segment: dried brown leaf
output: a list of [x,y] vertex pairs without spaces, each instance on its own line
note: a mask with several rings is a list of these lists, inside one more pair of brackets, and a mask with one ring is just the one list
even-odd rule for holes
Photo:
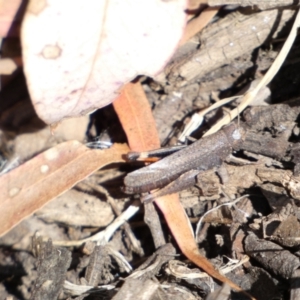
[[[171,231],[179,247],[185,256],[189,258],[191,261],[204,270],[211,276],[220,281],[227,284],[232,288],[239,291],[243,290],[229,279],[219,273],[206,258],[201,255],[198,249],[189,220],[187,218],[185,211],[180,202],[177,193],[154,199],[156,204],[162,212]],[[150,122],[147,127],[142,125],[143,119],[150,120],[153,118],[149,104],[145,96],[139,98],[138,93],[132,93],[131,88],[137,88],[132,86],[127,88],[130,92],[121,95],[114,105],[119,116],[122,121],[121,122],[129,140],[133,140],[132,145],[137,148],[130,148],[134,151],[147,151],[153,147],[158,148],[159,146],[158,134],[154,122]],[[153,140],[148,139],[148,135],[155,138]],[[140,101],[139,105],[135,105],[138,101]],[[138,125],[138,129],[132,127]],[[254,298],[247,294],[252,300]]]
[[137,151],[152,150],[160,147],[160,142],[157,134],[155,122],[146,95],[139,81],[135,83],[129,83],[123,88],[119,97],[113,104],[120,121],[127,136],[129,146],[132,150]]
[[0,197],[1,216],[0,223],[0,236],[5,233],[16,225],[22,220],[33,213],[52,199],[68,190],[80,181],[98,169],[113,162],[123,162],[122,155],[128,151],[127,145],[116,144],[109,149],[103,150],[90,149],[76,141],[68,141],[50,149],[38,155],[12,171],[0,177],[0,184],[2,191]]
[[197,17],[191,20],[187,25],[183,35],[179,43],[179,47],[185,43],[196,34],[202,30],[213,18],[218,12],[219,11],[219,7],[213,8],[208,7]]

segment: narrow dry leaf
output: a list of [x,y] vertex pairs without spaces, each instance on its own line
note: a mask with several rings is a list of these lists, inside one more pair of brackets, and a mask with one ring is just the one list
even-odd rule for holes
[[179,43],[179,47],[185,43],[196,34],[202,30],[213,18],[218,12],[220,7],[212,8],[209,7],[204,10],[199,16],[191,20],[187,25],[183,35]]
[[209,275],[223,283],[227,284],[233,289],[237,291],[241,291],[251,299],[255,299],[252,296],[243,291],[243,290],[229,279],[219,273],[206,258],[201,255],[200,253],[188,220],[186,215],[184,209],[180,203],[178,195],[174,194],[166,196],[155,199],[155,202],[162,212],[171,231],[179,247],[184,255],[195,264],[205,271]]
[[68,141],[50,149],[38,155],[26,163],[6,174],[0,177],[0,185],[2,188],[2,192],[0,196],[1,217],[0,222],[0,236],[5,233],[16,225],[22,220],[33,213],[52,199],[68,190],[76,184],[98,169],[111,163],[118,162],[123,162],[122,155],[128,151],[128,146],[115,144],[112,148],[105,150],[96,150],[88,148],[76,141]]
[[201,6],[199,5],[207,4],[207,0],[189,0],[188,6],[188,10],[195,10],[199,8]]
[[[179,247],[185,256],[198,266],[207,272],[211,276],[220,281],[227,284],[232,288],[236,290],[241,291],[246,294],[240,287],[214,269],[214,268],[208,260],[200,254],[190,223],[186,215],[185,211],[180,202],[177,193],[154,199],[156,204],[162,212],[171,231]],[[149,104],[145,96],[136,98],[138,93],[126,93],[126,97],[122,96],[115,102],[114,106],[117,112],[122,114],[119,117],[129,140],[133,140],[132,145],[138,148],[130,148],[134,151],[147,151],[153,147],[158,148],[159,146],[158,134],[154,122],[149,122],[148,126],[142,126],[143,119],[151,120],[152,116]],[[137,107],[135,104],[131,105],[134,109],[128,109],[125,114],[122,110],[128,103],[135,103],[139,101],[141,102]],[[132,130],[133,124],[140,127],[136,130]],[[153,140],[147,139],[149,135],[155,137]],[[141,114],[141,106],[143,109],[144,114]],[[146,116],[145,113],[150,114],[150,116]],[[247,294],[252,300],[254,298]],[[139,108],[138,112],[134,110]],[[140,115],[139,119],[135,119]],[[132,133],[134,137],[130,137]]]
[[120,95],[113,104],[122,126],[125,131],[130,149],[134,149],[134,151],[152,150],[160,147],[160,142],[158,137],[154,118],[146,96],[140,82],[128,83],[122,90]]
[[184,12],[186,0],[168,1],[155,0],[149,1],[140,1],[130,0],[120,1],[116,0],[98,1],[69,0],[65,1],[54,0],[44,1],[38,1],[30,0],[22,26],[22,41],[25,72],[31,97],[37,113],[42,120],[49,124],[57,122],[63,118],[85,114],[109,104],[117,97],[118,91],[124,84],[140,74],[153,76],[161,70],[174,51],[181,37],[185,24],[186,17]]

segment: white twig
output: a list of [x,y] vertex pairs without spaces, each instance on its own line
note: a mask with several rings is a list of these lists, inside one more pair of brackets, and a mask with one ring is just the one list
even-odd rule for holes
[[300,11],[298,11],[297,15],[292,28],[287,39],[286,40],[280,52],[276,58],[272,65],[267,72],[254,89],[249,91],[245,93],[240,104],[234,109],[229,113],[231,114],[225,116],[207,132],[204,136],[206,136],[218,131],[220,129],[227,124],[232,120],[248,106],[254,100],[261,88],[262,88],[269,84],[276,74],[285,60],[287,55],[290,50],[297,35],[297,28],[300,27]]
[[121,253],[113,249],[113,247],[109,247],[110,252],[114,255],[114,259],[118,260],[120,265],[122,265],[124,269],[127,273],[130,273],[132,271],[132,267]]
[[96,286],[80,285],[74,284],[66,280],[63,285],[64,291],[73,296],[78,296],[91,290],[95,291],[93,292],[100,291],[111,290],[115,288],[115,286],[113,285],[106,285],[100,286],[94,287]]
[[140,207],[138,206],[131,205],[119,216],[109,225],[108,225],[106,229],[88,238],[76,241],[53,241],[54,246],[55,245],[66,246],[79,246],[88,241],[93,241],[97,242],[98,245],[103,245],[107,243],[110,239],[116,230],[121,226],[129,219],[134,215],[136,214]]
[[244,195],[231,202],[224,203],[213,208],[209,210],[202,216],[197,224],[196,231],[195,236],[196,234],[196,238],[198,241],[198,235],[200,231],[201,227],[201,224],[204,217],[213,211],[217,210],[218,209],[223,206],[232,206],[234,205],[241,200],[249,196],[248,194],[246,195]]
[[242,96],[234,96],[232,97],[226,98],[219,101],[215,103],[209,107],[203,110],[198,113],[195,113],[192,117],[190,121],[185,127],[183,131],[178,140],[183,143],[184,141],[185,143],[186,138],[191,135],[191,133],[199,127],[202,123],[205,115],[211,111],[234,100],[236,100]]

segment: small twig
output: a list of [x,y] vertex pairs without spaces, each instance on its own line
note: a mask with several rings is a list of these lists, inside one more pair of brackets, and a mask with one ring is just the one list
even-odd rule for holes
[[92,290],[93,292],[102,291],[111,290],[115,288],[115,286],[113,285],[108,285],[96,286],[80,285],[74,284],[66,280],[65,279],[63,287],[65,292],[70,295],[73,296],[78,296]]
[[166,264],[166,263],[174,258],[176,254],[176,249],[169,243],[164,245],[155,251],[151,256],[147,258],[147,260],[134,271],[129,277],[134,278],[153,278],[161,269],[162,265]]
[[234,96],[232,97],[226,98],[219,101],[215,103],[209,107],[193,115],[191,120],[185,127],[182,133],[178,139],[181,142],[185,142],[187,137],[202,124],[205,115],[211,111],[216,109],[232,101],[236,100],[242,96]]
[[121,226],[129,219],[134,215],[136,214],[140,207],[135,205],[131,205],[119,216],[104,230],[88,238],[80,240],[74,241],[53,241],[54,246],[55,245],[59,245],[68,247],[75,246],[80,246],[84,243],[88,241],[96,241],[98,245],[100,244],[102,245],[107,243],[110,239],[116,230]]
[[300,12],[298,11],[297,15],[292,28],[287,39],[286,40],[280,52],[276,58],[272,65],[267,72],[254,89],[249,91],[245,93],[240,104],[236,108],[231,111],[230,116],[226,115],[205,134],[204,137],[218,131],[221,128],[232,120],[248,106],[255,98],[260,90],[264,87],[269,84],[276,74],[285,60],[290,50],[297,35],[297,30],[300,25]]
[[[117,217],[119,217],[122,213],[119,209],[114,198],[111,197],[108,192],[103,186],[89,184],[88,182],[84,182],[88,187],[93,189],[96,191],[105,195],[109,204],[110,204],[113,210]],[[142,257],[143,255],[144,257],[144,252],[139,242],[133,233],[130,226],[126,221],[123,225],[123,227],[131,243],[132,249],[135,253]]]
[[145,223],[147,224],[151,232],[155,247],[157,249],[162,246],[166,244],[166,242],[163,233],[160,220],[156,210],[152,201],[148,203],[145,203],[144,207],[145,211],[144,218]]

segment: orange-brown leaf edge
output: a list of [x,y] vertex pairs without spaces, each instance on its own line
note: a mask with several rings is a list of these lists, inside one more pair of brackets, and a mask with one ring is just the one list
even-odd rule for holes
[[183,249],[181,249],[187,258],[189,259],[202,269],[208,274],[212,277],[223,283],[227,284],[234,290],[242,293],[249,297],[250,299],[255,300],[255,298],[241,288],[229,279],[221,274],[213,266],[206,258],[202,256],[197,248],[196,248],[191,251],[191,248],[187,251],[183,251]]
[[[159,140],[154,121],[148,101],[139,82],[127,84],[122,91],[118,99],[114,102],[114,106],[128,139],[130,147],[132,151],[145,151],[157,148],[159,147]],[[185,256],[215,279],[227,284],[233,289],[247,295],[250,299],[255,300],[254,298],[229,279],[219,273],[208,260],[199,253],[196,242],[190,229],[188,220],[186,220],[186,215],[177,195],[167,195],[167,196],[156,198],[155,202],[164,215],[169,228],[173,235],[179,247]]]

